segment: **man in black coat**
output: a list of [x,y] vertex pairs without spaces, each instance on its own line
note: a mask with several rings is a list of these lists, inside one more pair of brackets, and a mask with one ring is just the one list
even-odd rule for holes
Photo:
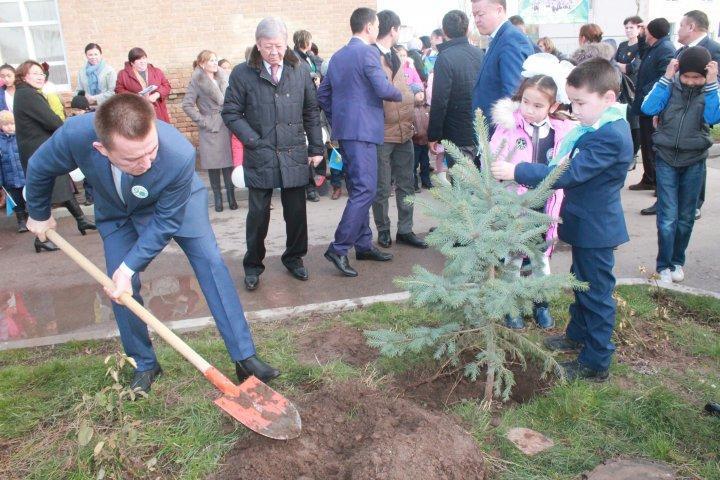
[[[645,97],[664,73],[669,63],[673,58],[675,49],[669,36],[670,28],[669,22],[663,18],[656,18],[643,27],[639,39],[639,54],[642,61],[637,73],[636,93],[631,111],[632,115],[639,115],[641,151],[643,162],[643,175],[640,182],[630,186],[630,190],[655,190],[655,169],[652,136],[655,131],[653,123],[653,117],[641,114],[641,106]],[[645,215],[654,213],[648,213],[648,208],[640,212]]]
[[308,273],[301,258],[307,253],[308,245],[305,190],[308,180],[308,163],[316,167],[322,160],[323,146],[316,92],[308,67],[300,63],[297,58],[287,47],[287,30],[285,24],[277,18],[267,17],[260,22],[256,30],[256,43],[248,61],[235,67],[231,74],[222,113],[223,121],[245,146],[243,165],[246,185],[249,190],[249,207],[246,225],[247,251],[243,260],[246,290],[255,290],[259,284],[259,276],[264,270],[263,260],[266,252],[264,241],[268,231],[270,215],[270,205],[273,189],[280,188],[287,238],[282,262],[293,276],[301,280],[308,280]]
[[[472,92],[478,77],[483,57],[482,51],[469,43],[467,36],[469,20],[465,13],[455,9],[444,16],[442,23],[446,41],[438,45],[439,53],[434,67],[432,97],[428,130],[429,150],[437,155],[437,143],[444,139],[451,141],[473,159],[477,151],[477,141],[474,129],[474,114],[472,110]],[[448,166],[452,166],[454,160],[447,156]]]

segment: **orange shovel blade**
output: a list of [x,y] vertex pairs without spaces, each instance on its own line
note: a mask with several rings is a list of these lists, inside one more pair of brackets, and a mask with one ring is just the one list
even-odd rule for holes
[[281,440],[286,440],[298,437],[301,432],[301,419],[296,407],[283,396],[252,375],[232,392],[227,392],[215,402],[219,407],[248,428],[266,437]]

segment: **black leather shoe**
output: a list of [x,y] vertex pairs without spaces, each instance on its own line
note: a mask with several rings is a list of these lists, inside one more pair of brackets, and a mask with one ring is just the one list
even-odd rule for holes
[[307,200],[311,202],[319,202],[320,200],[318,193],[315,191],[309,191],[307,194]]
[[358,272],[350,266],[349,261],[346,255],[339,255],[329,250],[325,252],[324,257],[335,265],[338,270],[344,275],[350,277],[358,277]]
[[583,344],[567,337],[566,334],[559,334],[547,337],[543,342],[544,345],[548,350],[562,352],[569,352],[578,351],[582,348]]
[[253,375],[264,383],[267,383],[280,375],[280,371],[272,367],[258,358],[258,357],[254,355],[242,361],[235,362],[237,376],[239,381],[242,382],[250,376]]
[[60,250],[54,243],[49,240],[42,242],[36,237],[34,241],[34,246],[36,253],[40,253],[43,251],[51,251],[49,252]]
[[383,262],[392,260],[393,256],[392,254],[382,252],[375,248],[369,249],[371,250],[360,252],[356,252],[356,260],[367,260],[378,261]]
[[307,281],[309,277],[307,269],[304,265],[300,264],[300,265],[292,267],[286,265],[286,267],[293,277],[303,281]]
[[399,244],[404,244],[409,245],[413,247],[423,249],[428,248],[428,244],[412,232],[408,232],[410,233],[402,234],[398,233],[396,237],[396,242]]
[[249,291],[252,291],[257,289],[259,285],[259,275],[253,274],[246,274],[244,281],[245,288]]
[[705,406],[705,412],[711,415],[720,416],[720,404],[715,402],[708,402]]
[[656,188],[653,185],[641,182],[638,183],[630,186],[627,188],[632,191],[640,191],[653,190]]
[[162,369],[158,363],[153,369],[140,372],[136,371],[134,374],[130,387],[133,391],[139,391],[149,393],[151,389],[151,385],[160,374],[162,374]]
[[581,364],[576,360],[571,360],[573,361],[561,362],[560,365],[564,370],[566,379],[569,381],[580,380],[587,380],[595,382],[605,382],[609,377],[609,370],[594,370]]
[[392,241],[390,232],[388,231],[379,231],[378,234],[378,245],[379,245],[384,248],[388,248],[392,245]]
[[651,206],[647,208],[641,210],[640,213],[641,215],[646,216],[656,215],[657,213],[656,206],[657,208],[657,203],[656,203]]

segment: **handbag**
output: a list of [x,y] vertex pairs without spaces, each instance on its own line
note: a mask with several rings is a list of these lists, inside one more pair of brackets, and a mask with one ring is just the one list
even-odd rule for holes
[[415,132],[412,138],[413,143],[417,145],[428,145],[428,138],[429,116],[430,108],[428,104],[414,107],[414,113],[413,124]]

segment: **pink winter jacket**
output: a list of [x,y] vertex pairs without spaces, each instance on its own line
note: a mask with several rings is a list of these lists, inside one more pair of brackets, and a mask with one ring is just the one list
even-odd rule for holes
[[[521,115],[518,103],[508,98],[498,101],[494,106],[492,112],[492,118],[496,128],[491,140],[490,146],[493,153],[498,152],[504,140],[506,145],[499,153],[499,157],[503,158],[511,151],[515,149],[513,156],[507,160],[514,164],[532,161],[532,139],[525,130],[526,122]],[[561,120],[550,118],[550,122],[555,134],[553,155],[557,153],[561,142],[567,133],[575,127],[578,123],[568,120]],[[546,202],[545,213],[555,218],[559,218],[563,197],[563,191],[559,188]],[[545,236],[549,247],[546,253],[550,257],[557,238],[557,223],[553,222]],[[515,187],[518,194],[524,194],[528,189],[521,185]]]

